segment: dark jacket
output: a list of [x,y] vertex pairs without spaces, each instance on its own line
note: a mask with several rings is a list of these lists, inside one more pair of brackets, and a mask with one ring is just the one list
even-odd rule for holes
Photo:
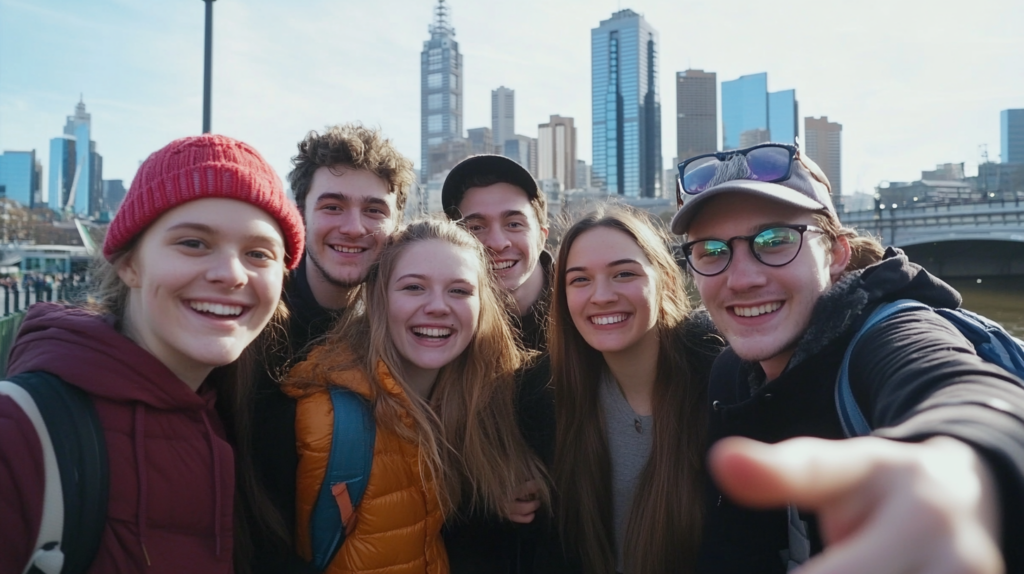
[[[49,372],[90,394],[97,411],[108,451],[110,492],[106,526],[91,572],[232,573],[233,530],[234,455],[214,406],[215,392],[204,385],[196,393],[153,356],[115,330],[112,318],[50,303],[39,303],[29,310],[10,355],[9,374],[40,370]],[[30,422],[10,399],[3,396],[0,401],[0,509],[3,525],[0,540],[0,572],[20,572],[32,552],[40,522],[44,476],[39,440]]]
[[[938,435],[952,436],[975,447],[994,469],[1000,490],[1008,573],[1021,571],[1019,546],[1024,508],[1024,393],[1010,374],[980,359],[969,342],[953,326],[930,311],[912,311],[893,317],[857,344],[851,360],[850,379],[854,395],[877,436],[916,443]],[[835,406],[834,392],[840,361],[854,333],[880,303],[908,297],[935,307],[956,308],[961,301],[958,293],[892,248],[882,262],[843,277],[815,305],[809,327],[781,376],[767,383],[760,365],[743,361],[729,348],[715,362],[709,389],[711,442],[735,434],[774,444],[800,435],[840,440],[844,435]],[[788,549],[786,510],[758,511],[735,506],[709,483],[704,539],[698,572],[711,574],[786,572],[780,553]],[[813,515],[809,517],[813,554],[823,548]],[[992,408],[992,404],[1006,405],[1007,411]]]
[[[342,313],[319,306],[306,278],[308,257],[304,257],[302,262],[291,274],[286,284],[283,298],[289,310],[287,336],[266,359],[268,364],[259,374],[255,384],[255,396],[252,428],[253,460],[257,479],[265,490],[292,538],[295,526],[297,456],[295,425],[296,401],[281,391],[280,382],[289,367],[303,360],[315,341],[325,335]],[[251,565],[255,574],[310,573],[317,572],[297,555],[292,540],[284,541],[252,524],[254,553]]]
[[[503,517],[488,515],[454,516],[445,524],[444,535],[452,574],[498,573],[527,574],[536,571],[535,564],[540,558],[538,554],[541,543],[554,527],[547,509],[541,509],[529,525],[515,525]],[[548,251],[542,251],[540,261],[544,274],[544,287],[537,300],[522,317],[511,317],[512,324],[517,326],[520,338],[526,348],[540,353],[535,361],[521,373],[516,382],[516,410],[518,427],[526,443],[549,468],[553,460],[555,432],[554,396],[550,384],[550,361],[547,351],[546,322],[550,298],[552,259]]]

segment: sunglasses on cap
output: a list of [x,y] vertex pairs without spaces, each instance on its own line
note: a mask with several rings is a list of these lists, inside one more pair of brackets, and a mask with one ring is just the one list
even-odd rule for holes
[[679,164],[676,191],[678,207],[683,205],[683,194],[696,195],[724,181],[741,179],[772,183],[784,181],[790,178],[798,147],[794,145],[775,143],[766,143],[743,149],[703,154],[687,159]]

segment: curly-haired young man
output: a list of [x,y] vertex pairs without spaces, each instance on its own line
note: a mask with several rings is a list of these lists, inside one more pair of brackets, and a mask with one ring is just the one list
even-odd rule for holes
[[[384,242],[400,223],[407,196],[415,178],[412,161],[402,155],[379,130],[351,123],[328,127],[322,132],[310,131],[299,144],[288,181],[306,226],[306,248],[303,260],[287,282],[283,299],[290,312],[287,341],[267,354],[268,368],[256,378],[250,451],[259,486],[269,500],[251,505],[266,511],[253,510],[248,522],[252,525],[252,557],[248,561],[254,573],[316,572],[296,555],[291,534],[295,526],[295,504],[297,456],[295,442],[295,401],[280,390],[278,379],[287,366],[301,360],[307,344],[325,334],[335,320],[339,318],[366,277]],[[265,508],[268,501],[276,513]]]

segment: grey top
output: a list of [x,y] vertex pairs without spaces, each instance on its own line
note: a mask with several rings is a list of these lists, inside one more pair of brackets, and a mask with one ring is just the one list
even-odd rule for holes
[[652,444],[653,416],[641,416],[636,414],[626,400],[614,378],[606,370],[601,379],[599,393],[604,419],[612,472],[613,516],[615,536],[615,553],[618,573],[624,571],[623,551],[625,531],[631,508],[634,493],[641,473],[648,460]]

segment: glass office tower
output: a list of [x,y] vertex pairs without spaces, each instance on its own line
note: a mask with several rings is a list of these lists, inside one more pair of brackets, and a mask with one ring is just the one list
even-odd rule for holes
[[770,138],[772,142],[786,143],[791,144],[795,142],[795,138],[799,135],[799,123],[798,104],[795,94],[795,90],[791,89],[768,93],[769,125]]
[[1001,123],[1001,147],[1000,151],[1002,163],[1012,163],[1017,164],[1024,163],[1024,109],[1009,109],[1001,111],[1000,115]]
[[661,195],[661,119],[657,77],[659,34],[636,12],[626,9],[616,12],[592,31],[593,183],[610,193],[632,197],[656,197]]
[[32,151],[6,151],[0,155],[0,191],[5,198],[16,201],[26,208],[34,207],[35,195],[39,185],[40,174],[37,170],[36,152]]
[[449,21],[448,7],[444,0],[439,0],[435,10],[435,19],[428,29],[432,37],[424,42],[421,54],[421,182],[426,183],[431,176],[441,170],[439,166],[432,166],[430,160],[430,147],[462,137],[463,128],[462,79],[462,57],[457,43],[454,38],[455,32]]
[[721,87],[723,134],[723,150],[735,149],[761,142],[754,140],[768,141],[768,124],[767,72],[742,76],[735,80],[722,82]]

